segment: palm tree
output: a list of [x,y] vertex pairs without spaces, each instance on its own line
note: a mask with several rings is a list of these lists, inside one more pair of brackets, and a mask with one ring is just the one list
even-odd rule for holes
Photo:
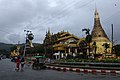
[[88,28],[89,29],[84,28],[84,29],[81,30],[83,31],[87,31],[85,33],[86,35],[90,35],[89,31],[90,33],[90,29]]
[[90,57],[90,44],[92,41],[92,36],[90,34],[90,29],[88,28],[89,29],[84,28],[84,29],[81,30],[84,31],[85,31],[86,36],[85,40],[88,44],[89,49],[88,47],[89,54],[88,57]]
[[87,48],[86,50],[87,46],[87,42],[84,40],[82,40],[79,44],[79,46],[82,52],[83,53],[82,58],[87,59],[88,58],[87,53]]

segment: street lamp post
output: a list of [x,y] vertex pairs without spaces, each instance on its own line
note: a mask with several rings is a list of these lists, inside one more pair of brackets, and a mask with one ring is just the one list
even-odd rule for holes
[[26,49],[30,47],[27,47],[29,45],[31,47],[33,47],[32,44],[31,40],[32,41],[34,38],[34,36],[31,31],[27,30],[24,30],[24,32],[27,32],[25,38],[25,44],[23,56],[24,57],[26,53]]

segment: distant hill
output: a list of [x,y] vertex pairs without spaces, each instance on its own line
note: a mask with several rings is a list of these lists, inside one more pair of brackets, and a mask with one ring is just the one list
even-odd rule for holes
[[8,51],[10,51],[10,48],[14,46],[13,44],[9,44],[3,43],[0,42],[0,49],[4,49]]
[[[17,44],[8,44],[0,42],[0,49],[4,49],[8,51],[10,51],[11,47],[15,46]],[[38,43],[33,43],[34,46],[42,45]],[[20,44],[20,46],[24,46],[24,44]]]

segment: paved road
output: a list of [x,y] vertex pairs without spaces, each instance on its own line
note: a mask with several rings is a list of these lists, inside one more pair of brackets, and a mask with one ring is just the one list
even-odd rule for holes
[[120,74],[112,75],[111,74],[101,75],[101,73],[93,74],[89,73],[85,74],[81,72],[82,73],[72,72],[68,72],[70,71],[65,72],[52,70],[32,70],[30,66],[25,66],[24,68],[24,72],[17,72],[13,69],[15,69],[15,63],[11,62],[10,59],[4,59],[0,61],[0,80],[120,80]]

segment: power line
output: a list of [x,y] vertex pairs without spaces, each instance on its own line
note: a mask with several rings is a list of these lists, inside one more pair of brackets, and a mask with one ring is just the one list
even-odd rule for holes
[[114,16],[114,17],[120,15],[120,14],[116,15],[118,13],[120,13],[120,10],[110,16],[104,20],[105,22],[109,20]]
[[[72,1],[69,3],[70,5],[66,7],[64,6],[65,7],[61,9],[63,10],[58,11],[52,18],[53,19],[54,18],[67,9],[75,3],[79,1]],[[43,21],[37,25],[37,26],[41,24],[43,24],[49,20],[50,20],[48,16],[47,18],[49,19],[45,20],[41,20]],[[35,26],[34,28],[36,28]],[[63,6],[63,5],[62,4],[62,6]]]
[[[81,8],[85,6],[90,2],[86,3],[79,7],[78,7]],[[61,13],[58,14],[64,14],[61,17],[65,16],[66,14],[65,13],[62,13],[63,11]],[[67,9],[69,8],[70,10],[71,6],[68,7]],[[59,17],[59,15],[56,16],[54,17]],[[78,4],[78,3],[75,3],[74,5]],[[93,1],[93,0],[92,0]],[[78,2],[79,2],[79,1]],[[91,2],[91,1],[90,1]],[[54,18],[53,18],[54,19]]]
[[[61,17],[65,16],[67,12],[66,11],[68,8],[71,9],[71,6],[78,4],[78,2],[79,2],[81,1],[77,1],[73,3],[71,1],[72,4],[65,8],[62,9],[64,10],[59,11],[61,12],[56,13],[56,15],[52,17],[52,18],[50,21],[50,19],[45,20],[39,24],[35,27],[34,28],[38,27],[38,25],[48,23],[51,21],[52,20],[54,20],[59,17],[61,16]],[[82,5],[78,8],[81,8],[87,5],[93,1],[95,0],[91,0],[87,2],[83,2],[86,3]],[[63,12],[64,12],[64,13],[63,14]]]

